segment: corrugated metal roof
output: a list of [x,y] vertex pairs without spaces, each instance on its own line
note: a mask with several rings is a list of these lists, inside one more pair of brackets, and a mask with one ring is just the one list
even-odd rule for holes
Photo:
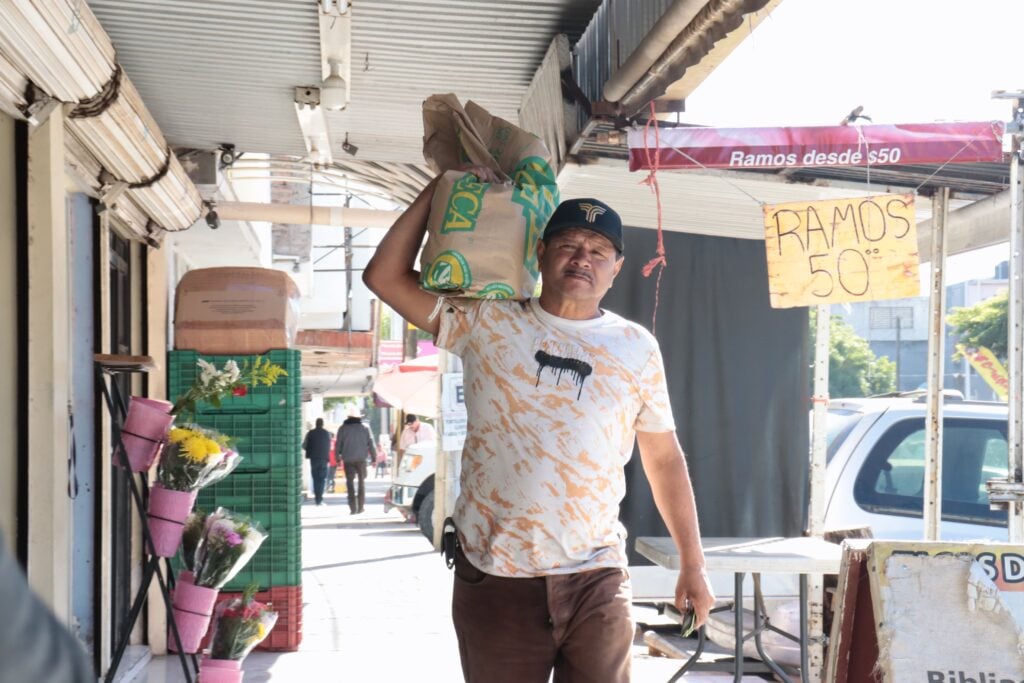
[[[292,86],[319,84],[321,71],[317,6],[313,0],[90,0],[90,4],[118,51],[118,57],[169,140],[175,145],[208,148],[232,142],[239,150],[303,156],[305,149],[294,112]],[[553,36],[561,31],[578,38],[600,0],[532,0],[528,2],[493,2],[486,0],[357,0],[353,3],[351,103],[346,111],[327,113],[337,157],[346,132],[363,160],[417,163],[422,161],[421,101],[434,92],[456,92],[462,99],[474,99],[494,114],[515,120],[519,103]]]

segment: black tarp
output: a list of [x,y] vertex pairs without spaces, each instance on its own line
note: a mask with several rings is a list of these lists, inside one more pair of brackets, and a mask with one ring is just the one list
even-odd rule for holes
[[[687,458],[695,489],[702,536],[800,536],[805,525],[808,479],[809,342],[807,309],[770,309],[764,242],[668,232],[664,236],[668,265],[662,277],[656,332],[664,358],[677,430]],[[627,261],[601,306],[651,328],[657,272],[645,279],[640,270],[656,251],[657,235],[653,230],[627,228],[625,237]],[[626,470],[628,488],[620,513],[630,536],[630,564],[647,563],[632,550],[637,536],[668,535],[658,514],[636,451]]]

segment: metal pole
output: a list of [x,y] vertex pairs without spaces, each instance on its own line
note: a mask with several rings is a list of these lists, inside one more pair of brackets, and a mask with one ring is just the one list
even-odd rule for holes
[[924,540],[938,540],[940,536],[942,501],[942,453],[943,375],[945,295],[946,224],[948,215],[949,188],[938,188],[933,197],[930,312],[929,325],[926,430],[925,439],[924,502]]
[[[816,306],[816,322],[815,347],[812,446],[810,464],[810,507],[808,517],[808,533],[814,537],[821,537],[824,523],[827,444],[827,414],[829,394],[830,305]],[[809,641],[809,663],[808,672],[810,680],[820,680],[823,667],[823,590],[823,575],[809,575],[809,598],[807,608],[808,631],[804,633]]]
[[[1007,130],[1012,130],[1011,181],[1010,289],[1008,307],[1008,368],[1010,384],[1008,395],[1009,420],[1008,427],[1009,480],[1020,491],[1024,466],[1024,451],[1022,447],[1022,411],[1024,396],[1024,380],[1022,376],[1022,354],[1024,350],[1024,328],[1022,324],[1021,307],[1024,303],[1024,286],[1022,254],[1024,247],[1024,188],[1021,175],[1021,125],[1024,120],[1024,100],[1017,98],[1014,103],[1014,124]],[[1019,498],[1009,504],[1009,543],[1024,543],[1024,508]]]
[[1010,186],[1007,191],[1010,197],[1010,258],[1008,316],[1008,367],[1009,377],[1008,398],[1008,475],[1006,479],[991,479],[986,482],[990,505],[994,509],[1008,508],[1008,537],[1010,543],[1018,544],[1024,541],[1024,457],[1022,453],[1022,411],[1024,396],[1024,379],[1022,373],[1024,346],[1024,330],[1021,307],[1024,303],[1024,289],[1022,251],[1024,247],[1024,188],[1021,175],[1022,138],[1024,134],[1024,91],[995,91],[992,96],[997,99],[1010,99],[1014,101],[1011,121],[1005,126],[1004,151],[1010,155]]
[[900,351],[901,347],[901,333],[902,319],[898,316],[895,317],[896,325],[896,346],[895,353],[896,359],[895,363],[896,367],[896,384],[895,389],[897,392],[901,391],[901,355]]

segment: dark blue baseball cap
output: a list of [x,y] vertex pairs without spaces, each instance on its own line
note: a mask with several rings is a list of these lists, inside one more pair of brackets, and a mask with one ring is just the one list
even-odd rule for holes
[[607,238],[621,255],[624,249],[621,217],[608,205],[594,198],[567,199],[560,203],[548,221],[543,236],[545,242],[558,233],[573,228],[593,231]]

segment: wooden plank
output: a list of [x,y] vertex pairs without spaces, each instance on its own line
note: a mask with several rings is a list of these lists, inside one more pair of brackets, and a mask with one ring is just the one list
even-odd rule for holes
[[139,355],[125,355],[103,354],[94,354],[94,361],[106,368],[122,370],[147,371],[156,369],[156,364],[151,356]]
[[69,411],[69,342],[68,233],[66,223],[64,161],[64,126],[62,110],[58,107],[42,125],[30,132],[29,140],[28,179],[28,296],[30,301],[27,336],[28,364],[27,428],[29,453],[27,510],[28,546],[27,576],[30,584],[64,624],[69,622],[70,609],[71,507],[68,495]]
[[878,655],[878,648],[867,566],[868,553],[865,546],[855,547],[846,544],[834,604],[834,615],[827,656],[825,680],[834,683],[859,683],[879,680],[874,670]]

